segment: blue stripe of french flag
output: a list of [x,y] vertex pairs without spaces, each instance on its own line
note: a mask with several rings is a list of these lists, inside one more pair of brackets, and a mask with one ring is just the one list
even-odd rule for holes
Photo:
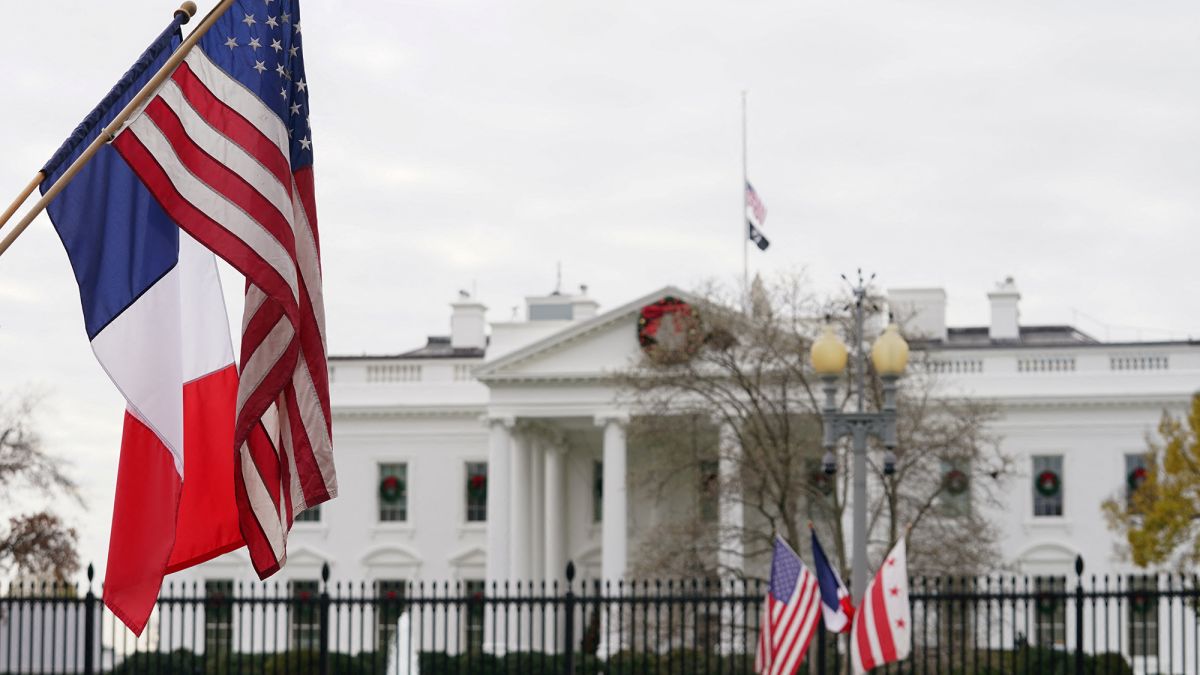
[[849,631],[854,613],[854,609],[850,595],[840,577],[830,564],[820,544],[815,531],[810,529],[815,570],[820,590],[823,617],[826,628],[834,634]]

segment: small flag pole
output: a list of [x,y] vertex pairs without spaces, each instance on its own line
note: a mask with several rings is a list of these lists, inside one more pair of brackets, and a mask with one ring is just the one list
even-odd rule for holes
[[18,195],[4,212],[0,216],[0,229],[4,226],[37,187],[45,177],[44,173],[39,170],[28,184]]
[[750,311],[750,294],[748,274],[748,252],[749,234],[748,225],[746,221],[747,217],[748,198],[747,191],[748,180],[747,165],[747,116],[746,91],[742,90],[741,94],[742,112],[742,142],[743,178],[741,187],[742,207],[739,222],[740,239],[743,245],[743,296],[744,310],[748,315]]
[[[197,27],[193,30],[161,68],[86,148],[15,226],[13,230],[0,242],[1,257],[29,225],[57,196],[98,152],[102,146],[110,142],[125,123],[158,89],[184,59],[199,40],[232,5],[235,0],[220,0]],[[194,16],[197,10],[196,3],[188,0],[175,11],[176,15],[183,13],[189,18]]]

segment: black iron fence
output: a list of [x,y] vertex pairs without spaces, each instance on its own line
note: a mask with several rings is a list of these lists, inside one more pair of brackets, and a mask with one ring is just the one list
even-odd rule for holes
[[[765,588],[760,582],[685,581],[543,584],[422,583],[329,581],[327,567],[321,581],[243,584],[217,580],[166,585],[144,635],[135,637],[108,613],[90,587],[16,583],[0,594],[0,673],[129,673],[231,675],[236,673],[385,675],[572,673],[686,674],[751,673]],[[1083,576],[1080,560],[1075,575],[1055,577],[918,578],[911,580],[913,651],[908,660],[879,670],[891,673],[1115,673],[1200,673],[1200,585],[1194,575]],[[807,675],[849,673],[847,636],[820,633],[799,672]]]

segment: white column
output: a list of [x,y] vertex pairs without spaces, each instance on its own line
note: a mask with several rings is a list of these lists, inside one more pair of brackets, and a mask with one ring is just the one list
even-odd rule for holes
[[744,567],[744,546],[743,542],[744,522],[741,478],[740,473],[742,448],[733,426],[725,421],[719,422],[718,469],[720,491],[719,496],[719,546],[718,563],[720,567],[720,573],[723,578],[740,578]]
[[[512,450],[513,443],[512,438],[513,418],[492,417],[486,419],[489,429],[489,444],[487,490],[487,527],[486,592],[504,594],[504,583],[511,578],[510,542],[511,538]],[[485,641],[484,650],[489,653],[502,654],[508,649],[503,641],[494,642],[492,638],[506,635],[508,626],[494,604],[485,613]]]
[[546,441],[540,438],[531,445],[531,471],[529,489],[531,494],[530,505],[530,543],[531,579],[540,582],[545,578],[544,562],[545,504],[545,473]]
[[487,422],[489,427],[489,448],[487,474],[487,548],[486,569],[487,589],[491,590],[493,583],[502,583],[509,578],[510,568],[510,496],[511,492],[510,475],[512,418],[489,418]]
[[[716,421],[718,431],[719,519],[719,538],[718,561],[721,583],[737,583],[744,569],[744,517],[742,495],[743,486],[740,474],[742,455],[742,448],[734,427],[727,420],[720,419]],[[745,643],[744,609],[738,602],[721,606],[721,624],[730,627],[730,631],[721,631],[720,652],[727,654],[732,653]]]
[[627,528],[627,473],[626,464],[627,458],[625,425],[628,419],[615,416],[597,417],[596,423],[603,427],[602,559],[602,576],[605,580],[614,581],[624,578],[627,567],[628,533]]
[[545,460],[545,508],[544,512],[545,558],[544,568],[546,581],[554,580],[565,581],[566,552],[565,447],[551,446],[547,448]]
[[522,433],[512,436],[511,450],[512,454],[512,472],[510,476],[510,498],[511,510],[510,515],[511,531],[509,579],[519,581],[527,581],[531,578],[530,551],[531,534],[530,529],[530,458],[531,450],[529,441]]

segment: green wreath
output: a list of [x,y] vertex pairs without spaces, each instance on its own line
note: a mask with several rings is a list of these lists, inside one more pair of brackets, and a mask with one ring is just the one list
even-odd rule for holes
[[1144,614],[1149,610],[1151,605],[1149,595],[1143,592],[1138,592],[1130,596],[1130,604],[1133,611],[1139,614]]
[[[686,302],[670,295],[642,308],[639,314],[637,325],[637,338],[644,353],[652,359],[664,364],[677,364],[686,361],[696,354],[704,341],[699,313],[695,308]],[[674,331],[682,334],[682,343],[674,350],[666,349],[660,342],[660,330],[664,316],[671,314],[675,322]]]
[[1052,470],[1046,470],[1038,474],[1035,483],[1035,488],[1040,496],[1047,497],[1052,497],[1057,495],[1061,489],[1061,480],[1058,474]]
[[1127,485],[1130,493],[1136,492],[1147,479],[1149,475],[1145,467],[1138,467],[1130,471],[1127,477]]
[[467,488],[470,495],[476,498],[483,497],[486,493],[486,476],[483,474],[473,474],[469,476]]
[[834,491],[834,483],[832,477],[824,472],[820,467],[810,472],[810,481],[819,493],[823,495],[831,495]]
[[944,476],[943,481],[947,492],[952,495],[961,495],[969,488],[969,478],[965,473],[958,469],[954,469],[947,472]]
[[392,504],[398,501],[404,496],[405,486],[404,482],[397,476],[386,476],[381,480],[379,490],[380,498],[386,503]]

